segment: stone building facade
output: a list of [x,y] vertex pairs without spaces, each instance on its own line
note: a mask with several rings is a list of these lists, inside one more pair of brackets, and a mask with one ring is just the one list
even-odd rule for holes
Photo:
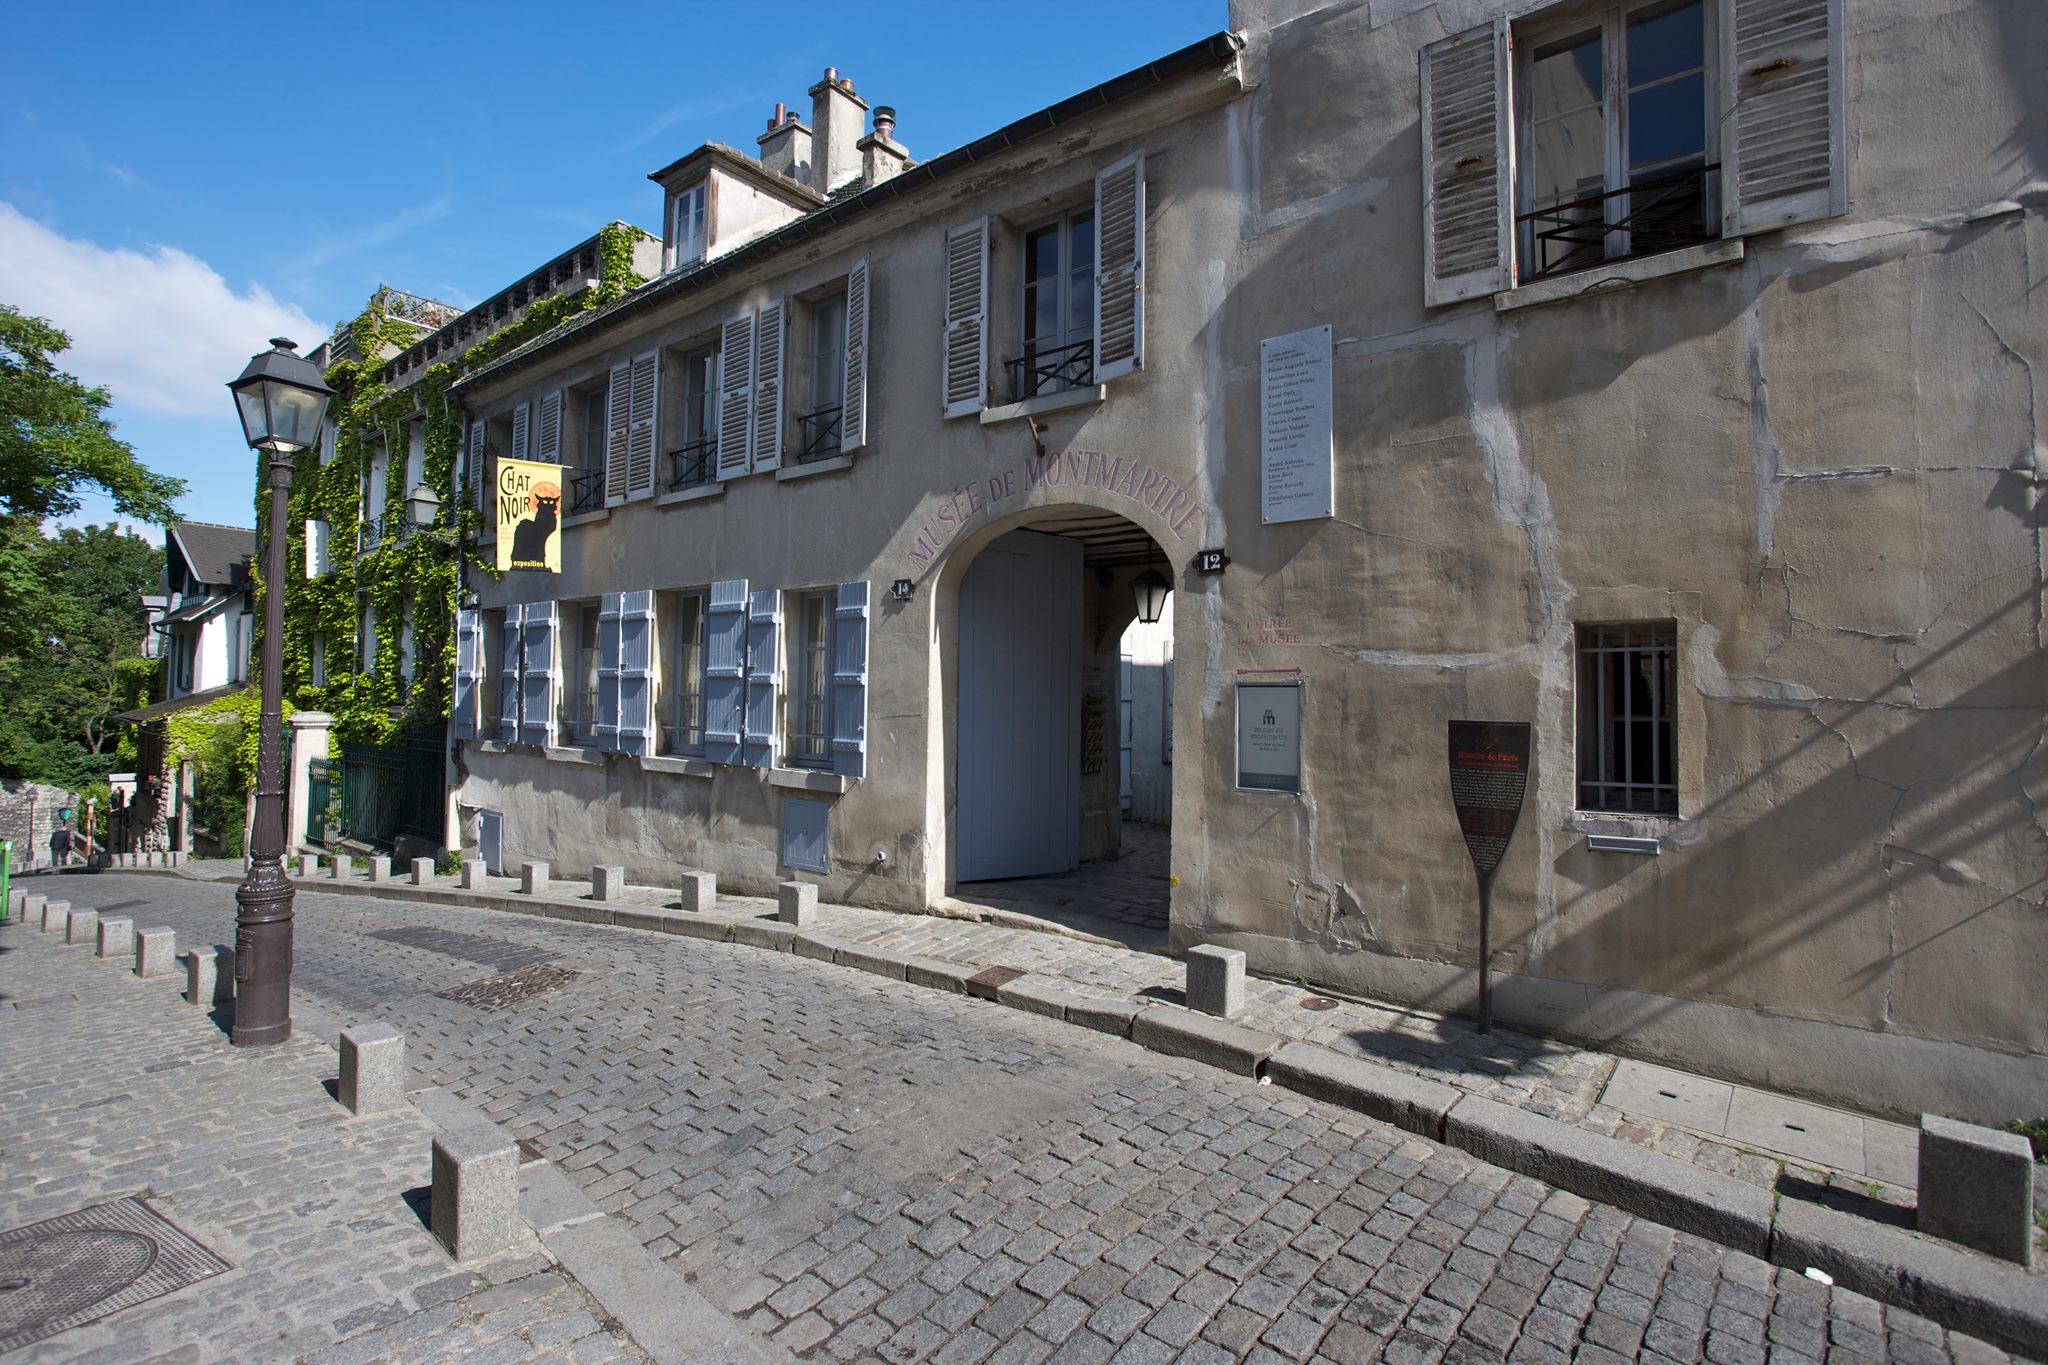
[[[2017,0],[1694,0],[1690,3],[1246,3],[1223,34],[930,162],[914,164],[835,72],[818,86],[812,128],[780,115],[751,167],[717,147],[661,171],[670,255],[662,278],[483,369],[460,385],[481,457],[530,423],[604,440],[606,499],[562,528],[562,573],[477,582],[456,688],[470,834],[573,874],[603,861],[655,880],[692,865],[750,891],[805,868],[827,898],[920,911],[974,878],[1064,869],[1119,849],[1115,764],[1091,763],[1091,725],[1116,704],[1117,647],[1138,575],[1164,569],[1173,585],[1172,941],[1244,947],[1255,969],[1452,1012],[1474,1003],[1477,899],[1446,776],[1447,721],[1521,721],[1534,727],[1529,796],[1494,895],[1494,1010],[1505,1022],[1821,1096],[2002,1121],[2048,1087],[2041,985],[2048,956],[2041,398],[2048,103],[2022,57],[2048,44],[2048,15]],[[1327,355],[1329,465],[1278,477],[1269,343]],[[631,401],[579,419],[577,400],[601,380]],[[745,201],[745,239],[724,239],[716,204]]]

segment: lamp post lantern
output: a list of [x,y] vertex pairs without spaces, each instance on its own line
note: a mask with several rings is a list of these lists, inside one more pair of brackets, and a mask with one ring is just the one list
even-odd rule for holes
[[273,337],[270,350],[253,357],[240,377],[230,384],[250,448],[263,452],[269,500],[264,549],[264,633],[260,662],[263,689],[249,870],[237,891],[236,1007],[231,1039],[235,1046],[267,1046],[290,1038],[290,981],[292,965],[293,885],[283,872],[284,836],[282,741],[282,645],[286,572],[286,516],[292,457],[319,444],[331,393],[318,368],[295,353],[295,342]]

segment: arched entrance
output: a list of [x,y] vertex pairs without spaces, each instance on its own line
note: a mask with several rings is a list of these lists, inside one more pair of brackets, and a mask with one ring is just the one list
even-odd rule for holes
[[1040,920],[1161,952],[1166,946],[1171,891],[1166,844],[1158,828],[1125,828],[1132,795],[1125,739],[1132,671],[1123,662],[1125,630],[1139,615],[1131,583],[1145,571],[1164,572],[1169,565],[1146,529],[1115,513],[1082,505],[1035,509],[988,535],[958,570],[953,657],[945,689],[950,715],[950,901]]

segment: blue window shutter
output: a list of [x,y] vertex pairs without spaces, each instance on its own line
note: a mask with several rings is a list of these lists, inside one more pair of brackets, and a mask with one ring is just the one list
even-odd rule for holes
[[462,609],[457,612],[455,679],[450,721],[453,737],[464,739],[475,738],[478,732],[478,681],[485,665],[479,657],[481,649],[481,616],[475,609]]
[[868,260],[864,256],[849,272],[847,288],[846,331],[843,360],[843,395],[841,453],[849,454],[865,445],[866,427],[866,394],[869,369],[868,357],[870,276]]
[[619,668],[618,751],[635,756],[654,753],[654,647],[655,617],[654,594],[650,589],[621,593]]
[[779,720],[781,593],[772,589],[755,591],[750,595],[748,612],[744,747],[743,761],[747,766],[765,769],[773,767],[778,752]]
[[748,580],[729,580],[712,583],[707,613],[704,700],[704,746],[707,759],[713,763],[737,764],[741,763],[747,635]]
[[557,656],[557,638],[559,631],[559,604],[553,601],[525,604],[522,616],[523,651],[521,677],[522,705],[521,740],[527,744],[545,746],[555,743],[559,680]]
[[597,748],[617,752],[619,735],[620,637],[622,593],[603,594],[600,604],[598,636],[597,712],[593,729]]
[[498,719],[497,736],[500,742],[510,744],[519,741],[523,640],[522,607],[517,603],[505,608],[502,621],[499,698],[500,715]]
[[863,581],[839,584],[833,636],[832,718],[833,766],[835,773],[856,778],[865,777],[870,583]]

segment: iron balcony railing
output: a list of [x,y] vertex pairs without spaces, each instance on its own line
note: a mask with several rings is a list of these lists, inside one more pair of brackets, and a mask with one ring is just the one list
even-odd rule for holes
[[1090,337],[1065,346],[1052,348],[1029,347],[1023,355],[1008,361],[1012,401],[1022,401],[1039,395],[1093,384],[1094,338]]
[[797,421],[800,444],[795,457],[797,463],[807,463],[836,456],[840,452],[843,405],[835,405],[799,415]]
[[1629,186],[1518,215],[1516,223],[1529,247],[1529,267],[1518,274],[1522,281],[1536,280],[1593,266],[1609,260],[1653,254],[1712,240],[1719,236],[1719,215],[1715,200],[1720,165],[1716,163],[1638,180]]
[[702,485],[711,481],[715,476],[716,444],[715,438],[705,438],[685,445],[679,449],[669,452],[671,470],[668,491],[677,491]]
[[571,499],[569,513],[573,515],[595,510],[603,506],[605,498],[605,477],[602,469],[576,475],[571,478]]
[[360,524],[360,544],[363,552],[369,552],[378,549],[386,538],[386,518],[364,518]]

